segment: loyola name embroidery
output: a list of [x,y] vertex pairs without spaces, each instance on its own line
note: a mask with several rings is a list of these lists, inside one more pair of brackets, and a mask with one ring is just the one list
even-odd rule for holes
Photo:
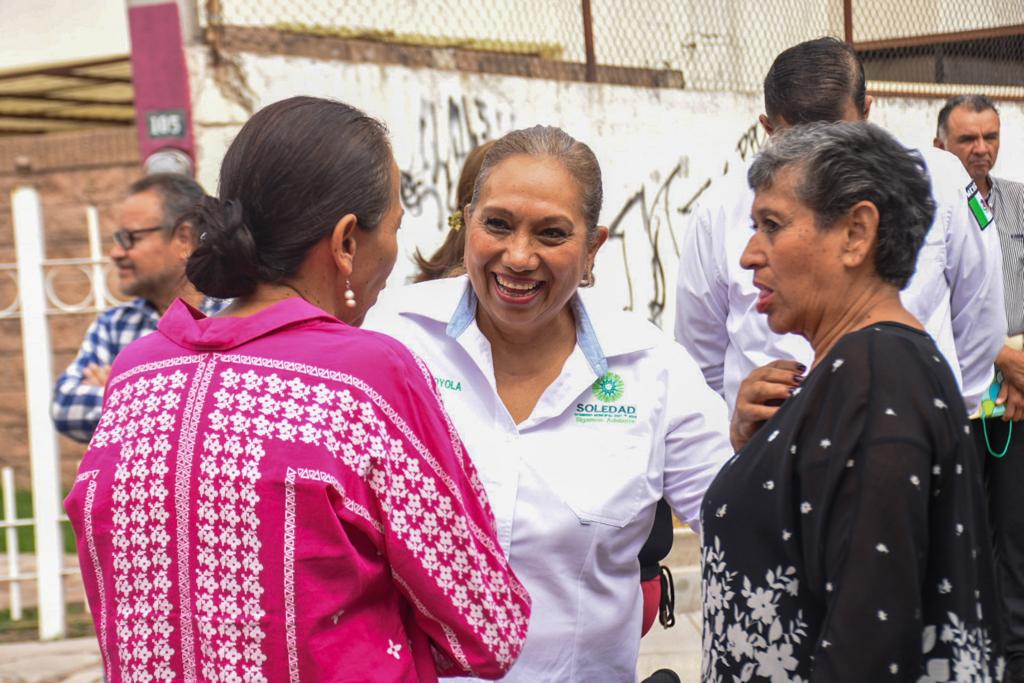
[[461,392],[462,390],[462,386],[461,382],[462,381],[439,377],[435,377],[435,381],[437,385],[438,389]]

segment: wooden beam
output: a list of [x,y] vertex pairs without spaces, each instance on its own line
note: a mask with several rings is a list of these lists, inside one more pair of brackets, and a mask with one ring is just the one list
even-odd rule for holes
[[582,0],[582,11],[583,27],[585,47],[586,80],[589,82],[595,82],[597,69],[594,44],[591,0]]
[[[0,73],[0,81],[40,75],[58,76],[78,78],[107,78],[105,77],[90,77],[64,73],[69,70],[104,66],[109,64],[128,61],[128,57],[117,57],[87,62],[83,62],[43,67],[38,67]],[[113,79],[112,82],[121,82],[130,83],[132,79]]]
[[60,104],[99,106],[133,106],[135,100],[131,99],[126,101],[114,101],[107,99],[85,99],[51,94],[51,91],[44,91],[38,94],[27,94],[21,93],[17,94],[5,93],[0,93],[0,103],[5,99],[37,101],[45,101]]
[[[937,84],[943,86],[949,85],[953,87],[939,91],[930,92],[926,91],[915,91],[911,89],[890,88],[886,87],[878,88],[868,88],[867,93],[873,97],[903,97],[924,98],[934,100],[945,100],[953,96],[965,94],[964,90],[955,87],[955,84]],[[1024,95],[1005,95],[997,93],[985,92],[986,96],[993,100],[1005,102],[1024,102]],[[970,95],[977,91],[980,95],[981,89],[972,90]],[[1000,85],[994,87],[1008,87]]]
[[850,45],[854,45],[853,20],[852,0],[843,0],[844,20],[844,34],[845,42]]
[[954,42],[965,42],[998,38],[1013,37],[1024,37],[1024,24],[1019,24],[978,30],[913,36],[879,40],[854,42],[853,46],[857,52],[866,52],[901,48],[931,46],[938,44]]
[[110,118],[56,114],[51,115],[37,114],[0,113],[0,118],[13,119],[18,119],[42,122],[57,122],[82,123],[112,125],[132,125],[134,122],[134,111],[133,113],[133,119],[126,119]]
[[133,82],[131,78],[121,78],[101,76],[86,75],[71,73],[70,69],[68,73],[55,72],[53,73],[43,73],[42,75],[82,80],[89,82],[84,84],[73,86],[65,86],[68,87],[81,87],[89,85],[126,84],[131,85]]

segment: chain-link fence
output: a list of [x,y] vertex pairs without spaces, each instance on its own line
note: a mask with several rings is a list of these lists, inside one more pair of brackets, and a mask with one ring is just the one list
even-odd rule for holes
[[592,5],[595,54],[598,64],[674,70],[680,74],[679,85],[687,89],[710,91],[756,92],[760,90],[764,76],[776,55],[785,48],[806,39],[825,35],[842,36],[842,0],[820,0],[816,3],[785,0],[768,5],[756,0],[726,0],[719,2],[700,0],[593,0]]
[[852,38],[864,62],[870,85],[877,92],[944,95],[969,91],[982,92],[995,96],[1024,98],[1024,1],[1011,0],[856,0],[852,4]]
[[768,5],[755,0],[473,0],[242,0],[202,0],[199,19],[214,50],[222,48],[315,55],[359,61],[371,61],[552,78],[682,88],[703,91],[757,92],[773,58],[788,45],[829,34],[852,41],[864,58],[871,87],[876,92],[941,95],[972,89],[1003,97],[1024,97],[1024,1],[1012,0],[782,0]]
[[583,61],[583,34],[578,0],[544,0],[535,2],[528,17],[521,2],[501,0],[479,3],[454,0],[435,2],[360,0],[305,0],[298,2],[287,0],[208,0],[200,11],[200,20],[207,26],[265,28],[285,33],[373,41],[390,44],[437,48],[467,48],[503,54],[537,56],[554,60]]

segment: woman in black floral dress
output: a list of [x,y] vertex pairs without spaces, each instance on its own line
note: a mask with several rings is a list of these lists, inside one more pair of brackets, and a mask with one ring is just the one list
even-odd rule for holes
[[740,262],[751,271],[760,293],[756,306],[776,333],[793,332],[806,336],[815,351],[815,365],[778,411],[722,470],[705,495],[703,510],[704,682],[997,681],[1002,679],[1001,636],[979,471],[965,409],[954,376],[922,325],[903,308],[898,295],[909,279],[935,209],[923,162],[880,129],[864,122],[799,126],[777,135],[752,166],[748,177],[757,194],[753,209],[755,231]]

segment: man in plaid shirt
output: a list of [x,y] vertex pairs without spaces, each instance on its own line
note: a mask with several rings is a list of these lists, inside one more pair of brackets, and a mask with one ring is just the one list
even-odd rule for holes
[[204,298],[185,277],[185,263],[193,248],[196,236],[188,223],[178,223],[204,196],[202,188],[188,176],[160,173],[144,177],[130,186],[128,198],[119,206],[120,226],[114,235],[114,245],[110,253],[115,264],[122,293],[137,298],[103,312],[89,328],[77,356],[56,382],[52,410],[52,415],[57,431],[77,441],[88,443],[99,421],[105,383],[113,360],[125,346],[156,329],[159,318],[177,296],[210,315],[220,309],[224,302]]

